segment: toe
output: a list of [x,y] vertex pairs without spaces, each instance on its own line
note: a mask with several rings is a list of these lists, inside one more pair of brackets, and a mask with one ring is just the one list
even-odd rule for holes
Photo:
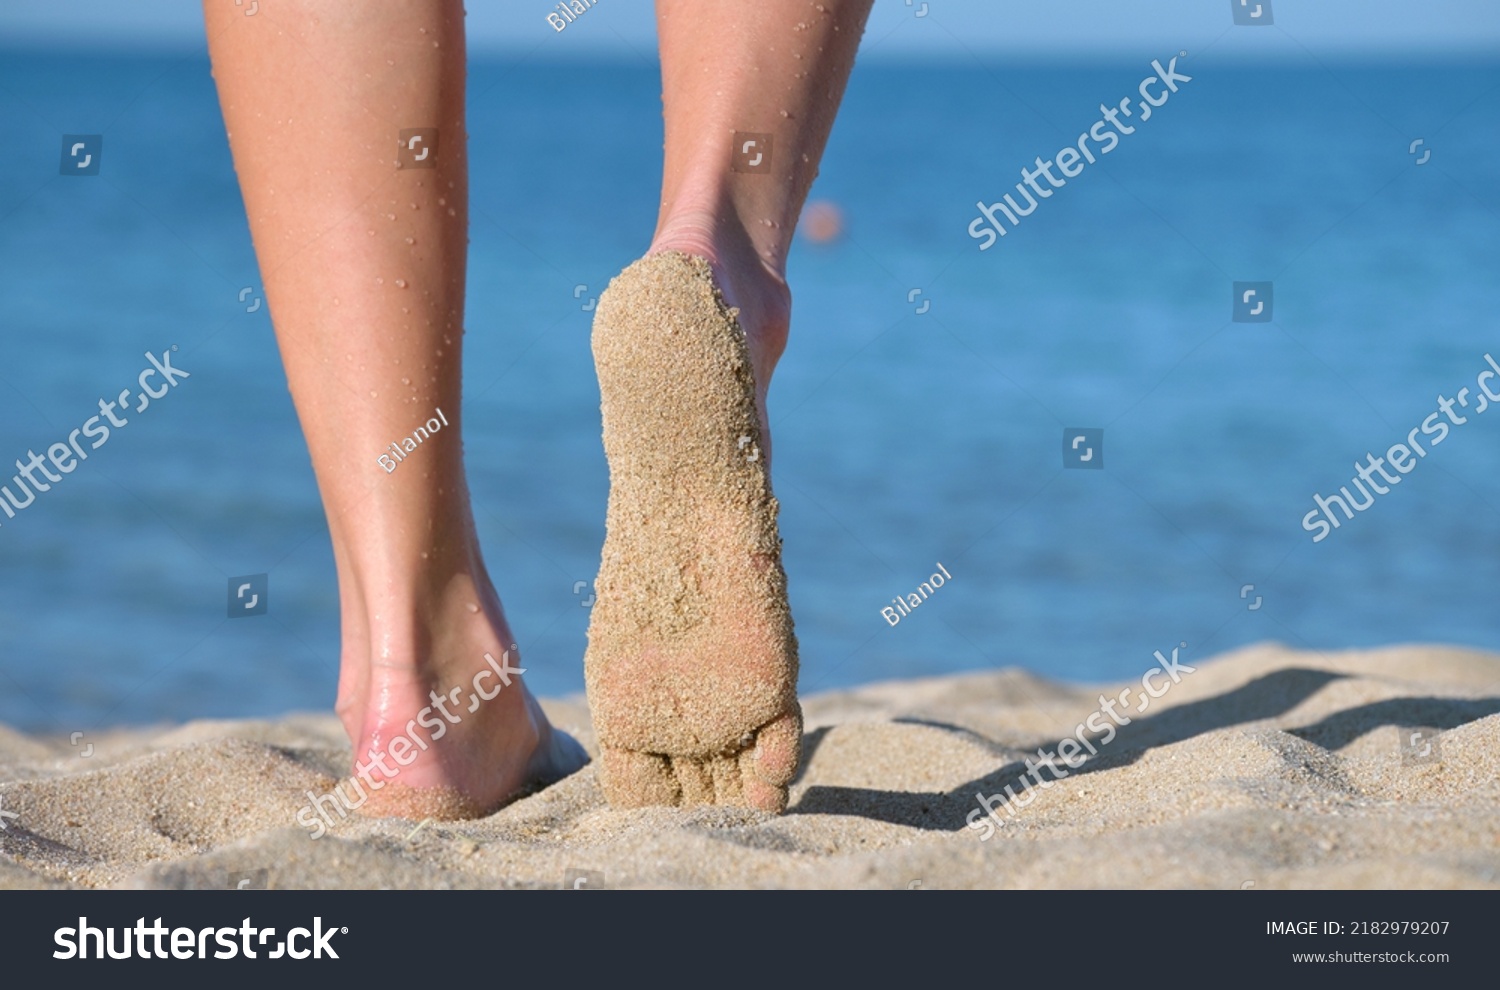
[[681,802],[682,791],[670,762],[665,756],[643,753],[622,749],[603,747],[600,756],[600,780],[606,798],[611,805],[618,808],[658,805],[677,805]]
[[714,803],[715,797],[714,779],[710,762],[694,757],[672,757],[671,767],[680,791],[679,803],[684,806],[689,806]]
[[774,814],[779,814],[785,811],[788,804],[788,792],[785,786],[772,785],[750,776],[742,776],[743,803],[753,808]]
[[800,757],[801,719],[800,709],[775,720],[760,729],[756,736],[755,744],[740,755],[739,770],[745,802],[756,808],[777,813],[785,810],[787,803],[787,786],[795,775]]
[[713,780],[714,800],[716,804],[728,806],[743,806],[751,803],[744,794],[742,776],[737,755],[716,758],[709,767]]
[[802,726],[800,707],[764,726],[757,732],[755,744],[742,758],[742,770],[767,783],[782,786],[788,785],[796,774],[800,757]]

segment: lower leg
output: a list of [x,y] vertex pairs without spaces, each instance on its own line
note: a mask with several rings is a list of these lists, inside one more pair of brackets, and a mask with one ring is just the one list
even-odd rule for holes
[[[657,0],[658,24],[662,59],[665,147],[662,201],[651,253],[676,249],[708,259],[728,304],[739,310],[739,321],[748,335],[762,409],[771,374],[785,347],[791,309],[784,267],[798,218],[814,179],[852,67],[872,0],[782,0],[730,5],[681,0]],[[746,152],[734,142],[735,133],[771,135],[768,159],[754,171],[736,171],[731,163]]]
[[[398,774],[373,776],[367,810],[463,816],[485,812],[536,775],[554,752],[554,734],[517,678],[481,707],[459,706],[459,723],[433,716],[442,693],[467,685],[486,667],[485,654],[501,659],[513,641],[479,553],[462,462],[460,380],[467,225],[462,7],[454,0],[367,7],[301,0],[244,19],[232,5],[205,3],[215,75],[283,361],[323,498],[338,567],[342,640],[338,708],[355,749],[356,766],[377,752]],[[396,169],[397,135],[403,128],[438,127],[435,168]],[[399,463],[386,448],[439,416],[441,424]],[[429,721],[413,724],[425,707]]]

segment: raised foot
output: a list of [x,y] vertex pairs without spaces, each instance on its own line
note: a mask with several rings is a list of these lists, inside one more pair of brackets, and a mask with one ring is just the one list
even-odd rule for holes
[[797,653],[780,554],[776,501],[771,492],[752,358],[735,310],[727,308],[706,259],[670,250],[638,261],[616,278],[600,300],[592,333],[611,482],[607,529],[585,664],[589,699],[601,750],[601,783],[613,806],[733,804],[780,812],[800,755],[801,717],[795,694]]

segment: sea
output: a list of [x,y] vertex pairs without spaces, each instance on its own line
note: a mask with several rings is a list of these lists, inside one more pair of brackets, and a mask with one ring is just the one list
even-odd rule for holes
[[[835,238],[796,240],[788,268],[795,301],[790,345],[770,391],[775,477],[804,692],[1007,667],[1074,682],[1134,681],[1175,648],[1186,665],[1262,640],[1320,654],[1421,641],[1500,651],[1500,409],[1479,411],[1500,340],[1500,61],[1348,62],[1307,55],[1259,65],[1209,51],[1178,59],[1185,81],[1147,119],[1119,117],[1116,146],[1055,187],[999,238],[971,237],[971,224],[1022,180],[1100,122],[1174,51],[1075,63],[879,62],[857,65],[811,196]],[[0,50],[0,462],[43,456],[165,352],[189,375],[13,517],[0,514],[0,722],[29,731],[82,734],[116,726],[331,709],[338,664],[337,588],[326,523],[274,340],[206,55],[31,49]],[[578,693],[608,490],[589,338],[592,305],[610,278],[648,246],[659,196],[662,134],[658,67],[643,58],[554,62],[518,56],[472,58],[468,99],[472,207],[464,410],[467,466],[487,561],[539,695]],[[1315,496],[1358,492],[1362,464],[1372,504],[1317,539]],[[238,585],[263,575],[261,607],[231,617]],[[80,138],[98,168],[67,172]]]

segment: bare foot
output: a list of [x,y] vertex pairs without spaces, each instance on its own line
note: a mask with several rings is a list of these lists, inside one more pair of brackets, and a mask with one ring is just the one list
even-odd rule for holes
[[573,738],[553,728],[522,682],[522,665],[498,600],[481,568],[478,579],[461,573],[435,585],[442,589],[435,599],[398,624],[390,620],[402,611],[391,607],[367,610],[384,618],[385,626],[365,632],[357,641],[373,645],[365,665],[352,665],[346,649],[339,710],[354,745],[355,770],[339,791],[348,806],[365,814],[438,819],[472,818],[489,814],[510,800],[573,773],[589,761],[587,755]]
[[613,806],[731,804],[783,811],[800,752],[801,717],[795,694],[797,655],[767,464],[768,437],[763,418],[765,385],[785,340],[786,287],[762,281],[756,266],[724,265],[729,272],[748,272],[746,283],[728,286],[748,316],[743,329],[706,257],[674,250],[659,239],[653,253],[624,270],[600,299],[592,332],[611,481],[606,537],[585,665],[590,704],[601,749],[601,782]]

